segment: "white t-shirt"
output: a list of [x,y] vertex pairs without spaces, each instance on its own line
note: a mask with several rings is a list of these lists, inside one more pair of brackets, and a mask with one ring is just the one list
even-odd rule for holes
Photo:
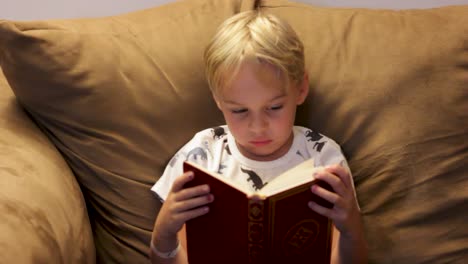
[[272,161],[258,161],[247,158],[240,153],[234,139],[227,126],[223,126],[206,129],[197,133],[189,142],[178,151],[170,161],[161,177],[151,189],[157,194],[161,201],[165,200],[175,179],[183,174],[183,161],[188,160],[198,164],[211,171],[219,173],[224,177],[231,178],[240,183],[245,185],[252,191],[261,189],[267,183],[290,168],[292,168],[305,160],[313,158],[316,167],[335,164],[339,164],[350,171],[345,158],[338,144],[331,139],[305,127],[295,126],[293,128],[294,137],[292,145],[288,152],[284,156]]

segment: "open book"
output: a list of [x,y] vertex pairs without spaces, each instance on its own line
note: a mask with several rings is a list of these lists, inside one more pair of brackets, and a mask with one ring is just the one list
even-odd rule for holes
[[318,168],[314,167],[313,159],[304,162],[280,175],[270,182],[257,192],[251,192],[242,188],[240,184],[188,162],[184,162],[184,171],[194,171],[195,178],[184,187],[189,187],[204,184],[210,185],[210,189],[215,198],[213,203],[209,204],[210,212],[197,218],[190,220],[186,223],[188,260],[190,264],[211,263],[329,263],[331,251],[332,224],[329,219],[314,212],[308,206],[308,201],[312,200],[324,206],[331,207],[330,203],[313,194],[309,188],[314,184],[318,184],[332,191],[330,186],[324,182],[314,179],[313,174]]

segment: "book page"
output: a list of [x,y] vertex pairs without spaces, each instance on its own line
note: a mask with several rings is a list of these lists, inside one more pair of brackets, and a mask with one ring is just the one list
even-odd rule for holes
[[265,196],[270,196],[277,193],[290,189],[296,186],[301,185],[305,183],[314,181],[315,179],[313,175],[316,171],[323,169],[323,167],[314,167],[314,159],[309,159],[288,170],[271,181],[260,190],[258,194]]

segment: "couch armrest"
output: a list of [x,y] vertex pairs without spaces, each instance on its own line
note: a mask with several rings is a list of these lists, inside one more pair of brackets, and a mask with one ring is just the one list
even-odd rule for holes
[[53,145],[25,113],[17,102],[0,69],[0,214],[3,218],[0,222],[0,255],[3,263],[95,263],[95,252],[91,229],[84,199],[79,186],[72,172],[60,154]]

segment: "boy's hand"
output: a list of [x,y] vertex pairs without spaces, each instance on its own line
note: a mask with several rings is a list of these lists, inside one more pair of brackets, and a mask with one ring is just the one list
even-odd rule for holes
[[313,185],[311,189],[313,193],[334,204],[333,208],[326,208],[314,202],[309,203],[310,208],[320,214],[326,216],[331,219],[336,227],[340,232],[342,236],[352,236],[353,232],[358,231],[361,224],[361,218],[356,199],[355,198],[351,177],[345,168],[339,165],[326,166],[325,169],[317,173],[315,177],[328,183],[333,188],[334,192],[329,191],[317,185]]
[[166,200],[161,208],[155,224],[155,229],[157,231],[159,238],[170,237],[175,237],[185,223],[185,222],[193,218],[206,214],[209,210],[207,205],[215,199],[211,193],[208,185],[202,185],[186,188],[182,186],[194,178],[193,172],[186,172],[175,180]]

